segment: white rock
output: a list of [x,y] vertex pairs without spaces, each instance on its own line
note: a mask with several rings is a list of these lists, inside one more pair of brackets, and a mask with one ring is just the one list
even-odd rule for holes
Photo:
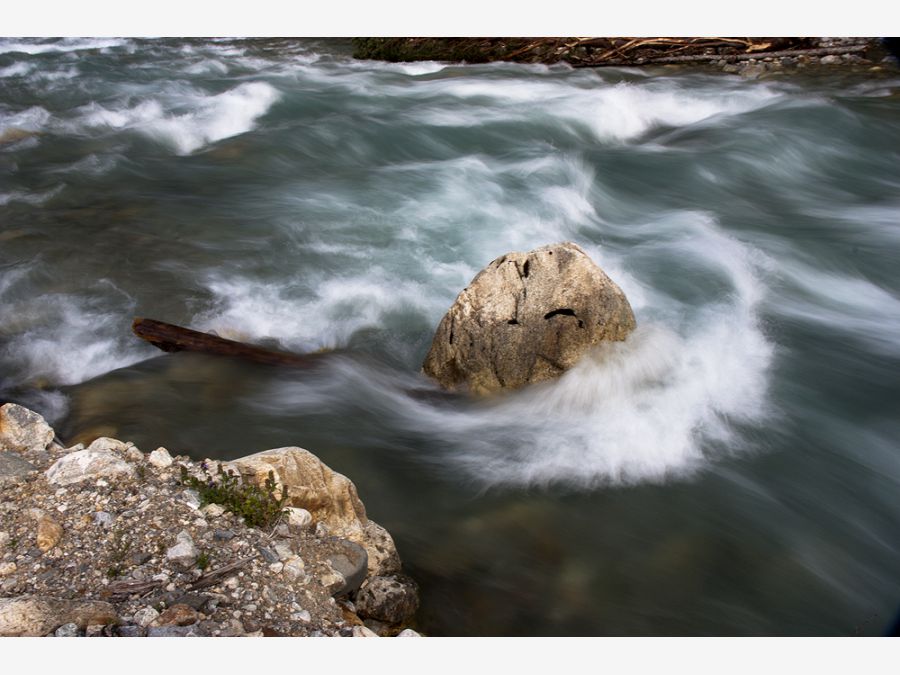
[[51,484],[66,485],[100,477],[120,477],[133,478],[135,474],[134,468],[129,464],[109,450],[100,450],[89,448],[70,453],[57,460],[46,472],[46,477]]
[[302,621],[307,623],[311,622],[311,615],[309,611],[305,610],[301,610],[291,614],[291,620],[297,620]]
[[164,447],[160,447],[150,453],[148,460],[150,464],[160,469],[169,467],[173,464],[173,460],[168,450]]
[[195,545],[191,536],[185,529],[176,536],[176,544],[168,549],[166,553],[167,559],[186,568],[191,567],[196,561],[199,555],[199,551]]
[[294,557],[284,562],[283,572],[282,572],[285,577],[291,580],[296,580],[305,575],[305,563],[300,557]]
[[423,637],[419,633],[411,629],[407,628],[400,632],[396,637]]
[[135,612],[133,620],[137,624],[146,628],[159,617],[160,613],[152,607],[148,606]]
[[286,517],[288,526],[293,528],[302,529],[309,527],[312,523],[312,515],[308,510],[297,507],[288,507],[286,510]]
[[13,573],[17,570],[17,565],[13,562],[5,562],[0,564],[0,577],[4,577],[9,575]]
[[358,625],[353,627],[352,637],[379,637],[375,632],[365,626],[360,626]]
[[[281,573],[284,567],[283,563],[279,562],[271,564],[268,566],[271,572],[276,573],[276,574]],[[2,570],[2,567],[0,567],[0,570]]]
[[183,490],[182,497],[182,501],[189,507],[194,510],[199,509],[201,503],[198,492],[192,489]]
[[295,555],[291,548],[289,542],[283,541],[279,541],[274,545],[274,549],[280,560],[283,561],[293,558]]

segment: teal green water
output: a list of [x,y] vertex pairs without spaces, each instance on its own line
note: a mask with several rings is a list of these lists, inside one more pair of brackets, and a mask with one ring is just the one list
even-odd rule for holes
[[[354,63],[343,40],[55,40],[2,39],[0,43],[0,397],[39,409],[67,439],[101,432],[195,457],[229,457],[286,445],[305,446],[355,482],[371,516],[394,535],[406,568],[423,587],[417,627],[432,635],[868,635],[884,633],[900,606],[900,381],[900,76],[882,71],[746,80],[720,73],[674,70],[573,70],[563,66]],[[410,399],[407,389],[432,386],[418,372],[439,319],[479,269],[501,254],[567,240],[580,244],[628,294],[640,328],[624,345],[583,362],[559,381],[490,402]],[[132,317],[147,316],[300,352],[337,347],[346,351],[313,372],[290,373],[189,354],[162,355],[130,335]]]

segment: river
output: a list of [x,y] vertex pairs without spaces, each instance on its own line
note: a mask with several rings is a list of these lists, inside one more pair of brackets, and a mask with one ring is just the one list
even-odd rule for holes
[[[66,440],[108,435],[197,457],[231,458],[287,444],[305,447],[354,481],[370,515],[393,534],[406,569],[422,586],[418,629],[432,635],[878,635],[887,629],[900,606],[900,83],[896,72],[834,71],[751,80],[702,69],[573,69],[567,66],[352,61],[347,40],[20,39],[0,39],[0,397],[42,412]],[[558,381],[487,401],[437,401],[408,396],[408,389],[433,387],[419,371],[440,317],[480,268],[503,254],[563,241],[578,243],[626,293],[639,328],[611,358],[588,358]],[[150,317],[297,352],[340,350],[317,370],[294,373],[190,354],[163,355],[130,334],[135,316]]]

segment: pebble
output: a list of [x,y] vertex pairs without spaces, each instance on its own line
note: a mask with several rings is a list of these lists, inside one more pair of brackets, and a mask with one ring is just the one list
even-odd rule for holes
[[66,623],[59,627],[53,634],[57,637],[81,637],[81,631],[76,623]]
[[220,516],[226,512],[225,507],[219,504],[212,503],[202,507],[201,512],[208,518],[216,518]]
[[147,627],[161,615],[155,608],[148,606],[135,612],[133,619],[135,623],[142,627]]
[[168,450],[162,446],[151,452],[148,458],[149,463],[154,466],[161,469],[169,467],[173,464],[173,460]]
[[13,573],[17,570],[17,566],[15,562],[7,562],[3,563],[0,563],[0,577],[8,576]]
[[159,625],[164,625],[187,626],[196,623],[200,618],[198,612],[193,608],[186,604],[177,604],[165,610],[155,622]]
[[46,552],[55,547],[59,542],[63,534],[63,529],[61,525],[48,516],[44,516],[38,521],[37,536],[37,545],[41,552]]
[[114,521],[114,517],[111,513],[104,511],[99,511],[94,513],[93,520],[95,524],[107,529],[111,527]]
[[132,446],[126,450],[125,455],[126,459],[133,462],[142,462],[144,458],[144,453],[136,447]]

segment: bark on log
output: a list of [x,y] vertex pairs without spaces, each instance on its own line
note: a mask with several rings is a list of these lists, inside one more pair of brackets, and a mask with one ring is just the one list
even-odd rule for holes
[[303,355],[282,352],[219,337],[214,335],[151,319],[137,318],[133,320],[132,329],[134,334],[166,352],[188,351],[240,358],[261,364],[307,368],[317,365],[323,357],[332,352],[307,354]]

